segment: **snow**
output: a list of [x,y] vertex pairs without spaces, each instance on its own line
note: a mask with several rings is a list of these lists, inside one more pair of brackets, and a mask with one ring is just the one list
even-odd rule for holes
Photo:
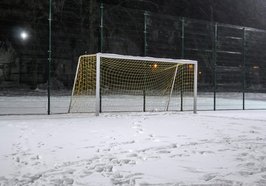
[[114,185],[163,186],[176,185],[180,186],[195,185],[205,186],[253,185],[257,186],[266,185],[266,111],[207,111],[196,114],[189,112],[158,112],[136,113],[105,113],[97,117],[92,114],[66,114],[56,115],[0,116],[0,186],[27,185],[101,185],[108,186]]

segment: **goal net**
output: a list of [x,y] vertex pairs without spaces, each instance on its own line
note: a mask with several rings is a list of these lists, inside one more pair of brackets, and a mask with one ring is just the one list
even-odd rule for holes
[[144,57],[139,57],[111,54],[98,53],[94,55],[86,55],[80,56],[78,63],[69,109],[69,112],[95,112],[98,116],[100,112],[131,111],[172,111],[193,110],[196,114],[197,84],[197,62],[192,60],[186,60]]

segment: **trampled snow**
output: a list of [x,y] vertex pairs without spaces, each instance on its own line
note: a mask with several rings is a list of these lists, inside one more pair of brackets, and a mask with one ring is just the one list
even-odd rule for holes
[[135,113],[106,113],[97,117],[92,114],[77,114],[25,116],[0,116],[0,186],[27,185],[102,185],[106,186],[117,185],[161,186],[178,185],[209,185],[218,186],[240,185],[261,186],[266,184],[266,111],[209,111],[196,114],[189,112],[165,112]]

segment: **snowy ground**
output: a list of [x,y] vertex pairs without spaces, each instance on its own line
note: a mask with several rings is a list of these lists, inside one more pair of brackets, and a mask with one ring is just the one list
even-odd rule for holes
[[26,185],[55,185],[59,186],[72,185],[106,186],[119,185],[160,186],[179,186],[184,185],[203,186],[236,186],[240,185],[261,186],[266,185],[266,111],[213,111],[209,112],[200,112],[195,115],[190,112],[180,113],[123,113],[103,114],[97,117],[92,114],[76,114],[44,116],[0,116],[0,186]]

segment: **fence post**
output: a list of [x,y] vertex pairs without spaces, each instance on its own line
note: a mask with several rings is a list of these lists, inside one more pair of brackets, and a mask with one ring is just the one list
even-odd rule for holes
[[49,54],[48,59],[48,76],[47,85],[48,101],[48,108],[47,112],[49,116],[51,112],[50,109],[50,86],[51,82],[50,84],[51,78],[51,64],[52,58],[51,60],[52,56],[52,42],[51,38],[52,26],[52,0],[50,0],[49,3],[49,20],[48,18],[49,24],[49,45],[48,56]]
[[144,56],[148,55],[147,54],[147,45],[148,47],[147,40],[147,18],[149,14],[146,10],[144,13]]
[[[181,58],[184,59],[185,43],[185,19],[186,18],[182,17],[181,22]],[[183,111],[183,81],[184,71],[184,67],[182,67],[182,72],[181,87],[180,103],[180,110]]]
[[212,54],[213,60],[213,78],[214,94],[214,110],[216,110],[216,98],[217,82],[217,76],[216,72],[217,73],[216,69],[217,57],[217,39],[218,39],[217,35],[218,31],[218,27],[217,23],[215,23],[214,27],[213,46],[213,50]]
[[185,45],[184,41],[185,37],[185,32],[184,34],[185,30],[185,19],[186,18],[182,17],[181,22],[182,26],[181,24],[181,30],[182,28],[181,33],[181,58],[184,59],[184,43]]
[[245,110],[245,99],[246,83],[246,30],[247,29],[243,28],[243,36],[242,40],[243,50],[243,65],[242,72],[243,74],[242,73],[243,83],[243,110]]
[[[103,36],[104,37],[103,33],[104,31],[103,32],[104,26],[104,5],[103,0],[101,0],[100,5],[100,48],[99,46],[101,54],[103,51],[104,40]],[[102,110],[102,98],[101,89],[100,87],[99,94],[99,111],[101,114]],[[100,60],[97,62],[100,63]]]
[[103,41],[104,43],[103,34],[103,26],[104,28],[103,23],[104,19],[103,21],[104,11],[104,5],[102,0],[101,0],[100,5],[100,44],[99,42],[100,46],[99,48],[101,53],[102,51],[103,53]]
[[[147,40],[147,18],[149,14],[146,10],[144,13],[144,28],[143,32],[144,36],[144,47],[143,45],[144,49],[144,56],[148,55],[147,54],[147,45],[148,47]],[[145,74],[144,86],[143,95],[143,112],[147,111],[146,110],[146,81],[147,77],[146,76],[146,72]],[[144,64],[144,68],[148,65]]]

